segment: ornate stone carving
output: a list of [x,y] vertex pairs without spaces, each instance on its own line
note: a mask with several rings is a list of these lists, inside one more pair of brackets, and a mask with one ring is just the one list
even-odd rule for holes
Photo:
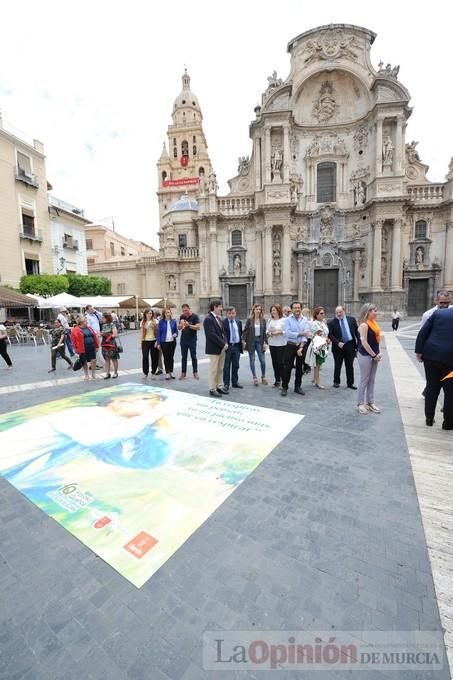
[[271,158],[271,166],[272,178],[273,180],[277,179],[281,179],[281,172],[283,161],[283,154],[282,150],[280,146],[275,146],[272,153]]
[[299,153],[299,137],[293,131],[290,136],[290,149],[293,160],[297,160],[296,159]]
[[225,266],[222,266],[221,271],[220,269],[219,276],[222,277],[223,277],[227,275],[227,272]]
[[365,253],[361,253],[359,261],[359,265],[360,269],[365,270],[367,267],[367,257]]
[[277,77],[277,73],[275,69],[272,74],[272,75],[267,77],[268,84],[268,88],[266,89],[275,89],[281,86],[283,82],[282,79]]
[[320,243],[330,243],[334,242],[333,235],[333,217],[330,208],[327,207],[322,210],[320,218]]
[[387,285],[387,274],[388,270],[387,263],[387,259],[384,255],[381,259],[381,287],[385,288]]
[[378,65],[378,72],[379,76],[392,78],[397,79],[400,67],[399,65],[392,67],[389,62],[385,67],[381,60]]
[[387,224],[384,224],[382,228],[382,237],[381,243],[382,253],[387,253],[388,251],[389,233],[389,229]]
[[314,117],[318,120],[319,123],[324,123],[331,119],[339,107],[334,97],[334,89],[332,83],[325,80],[321,86],[318,100],[314,102],[313,113]]
[[290,185],[291,201],[298,202],[299,196],[302,192],[303,180],[301,176],[295,173],[290,175]]
[[319,40],[310,40],[306,42],[304,64],[309,65],[317,61],[332,61],[338,59],[357,60],[357,53],[352,49],[358,45],[355,36],[351,35],[345,35],[342,30],[327,30],[320,33]]
[[367,197],[367,184],[363,181],[360,180],[355,183],[354,188],[354,205],[361,205],[365,204]]
[[411,143],[407,143],[406,146],[406,154],[407,162],[410,163],[415,163],[416,161],[420,161],[420,157],[417,150],[416,149],[417,144],[418,146],[418,141],[412,141]]
[[276,282],[281,280],[281,237],[279,233],[275,232],[274,231],[272,239],[272,250],[273,272],[273,278]]
[[390,136],[386,135],[383,141],[382,154],[383,162],[384,166],[392,166],[393,160],[394,146]]
[[424,262],[425,252],[423,246],[418,246],[420,247],[417,247],[415,255],[416,267],[419,271],[424,269]]
[[172,291],[176,291],[176,277],[172,274],[170,275],[169,275],[167,280],[168,290]]
[[243,176],[244,176],[248,175],[250,167],[250,161],[249,156],[245,156],[243,157],[239,157],[238,160],[238,175]]
[[165,238],[166,244],[170,246],[175,244],[175,229],[172,221],[170,217],[165,226]]
[[451,157],[448,168],[448,172],[446,176],[447,181],[453,180],[453,157]]
[[332,133],[315,137],[306,152],[306,157],[315,157],[326,154],[348,155],[344,140],[337,135]]
[[297,229],[296,237],[298,242],[299,241],[306,242],[308,234],[306,225],[299,225]]
[[368,143],[368,130],[367,126],[363,125],[358,128],[354,134],[353,139],[353,145],[356,152],[358,153],[366,148]]
[[214,193],[216,194],[219,188],[216,177],[216,174],[212,171],[209,179],[209,183],[208,190],[209,188],[209,193]]
[[286,110],[289,106],[289,96],[287,92],[283,92],[283,93],[275,96],[267,107],[266,107],[268,111],[277,111]]
[[356,182],[359,180],[365,180],[369,178],[370,172],[369,166],[365,166],[367,167],[361,167],[356,169],[356,170],[351,173],[351,180],[352,182]]
[[235,276],[239,276],[241,273],[241,256],[238,254],[236,254],[233,259],[233,272]]

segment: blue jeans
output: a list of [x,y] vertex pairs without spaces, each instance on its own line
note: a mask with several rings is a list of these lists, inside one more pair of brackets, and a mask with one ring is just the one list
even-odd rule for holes
[[255,363],[255,351],[258,355],[258,357],[260,364],[262,377],[264,377],[266,368],[265,361],[265,356],[263,350],[262,352],[261,343],[259,339],[255,339],[255,343],[253,348],[249,350],[249,359],[250,367],[253,377],[256,378]]
[[231,385],[238,385],[238,372],[240,360],[240,349],[239,345],[237,346],[230,346],[226,352],[225,357],[225,362],[223,372],[223,383],[225,387],[229,387],[230,383],[230,371],[231,373]]

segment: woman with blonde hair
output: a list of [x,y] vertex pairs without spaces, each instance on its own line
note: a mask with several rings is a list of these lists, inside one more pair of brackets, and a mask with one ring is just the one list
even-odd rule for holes
[[274,387],[281,387],[284,369],[284,363],[287,341],[286,336],[285,319],[283,315],[282,307],[278,304],[273,304],[270,308],[270,318],[267,323],[266,331],[267,341],[269,346],[275,378]]
[[142,369],[144,378],[147,379],[149,372],[149,359],[151,355],[151,377],[153,378],[157,375],[159,357],[159,353],[156,347],[158,325],[153,309],[148,309],[144,312],[140,327],[140,343],[142,354]]
[[325,312],[323,307],[316,307],[313,311],[313,320],[311,324],[310,330],[312,337],[309,349],[307,353],[307,361],[313,369],[313,377],[312,384],[319,389],[326,389],[320,382],[320,370],[326,359],[328,354],[328,348],[330,343],[329,336],[329,330],[325,318]]
[[375,305],[371,303],[365,303],[362,307],[358,319],[358,328],[359,334],[358,351],[357,355],[360,372],[360,380],[358,390],[358,412],[366,416],[370,412],[377,413],[381,412],[374,402],[374,394],[375,380],[378,363],[382,360],[382,355],[380,351],[381,329],[377,323],[377,309]]
[[258,304],[254,304],[251,310],[250,316],[247,320],[242,336],[246,351],[248,351],[250,367],[252,373],[254,386],[258,386],[259,382],[256,374],[255,365],[255,352],[257,353],[260,364],[261,372],[261,384],[267,385],[265,357],[266,329],[266,323],[263,315],[262,306]]
[[166,374],[165,379],[167,380],[176,378],[173,371],[174,367],[174,356],[176,345],[176,339],[178,335],[177,321],[172,318],[172,313],[170,308],[164,308],[162,314],[162,318],[159,320],[157,334],[157,348],[162,350]]

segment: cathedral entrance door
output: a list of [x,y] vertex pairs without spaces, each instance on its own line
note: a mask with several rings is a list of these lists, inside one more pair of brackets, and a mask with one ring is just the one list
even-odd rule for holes
[[314,284],[313,307],[323,306],[326,313],[326,317],[334,314],[335,308],[338,304],[338,279],[339,273],[338,269],[315,269],[314,274]]
[[408,300],[408,316],[420,316],[429,307],[428,300],[429,279],[424,278],[422,279],[409,279]]
[[229,284],[229,306],[235,306],[237,314],[237,318],[241,320],[245,320],[248,316],[247,291],[247,286],[238,284],[234,285]]

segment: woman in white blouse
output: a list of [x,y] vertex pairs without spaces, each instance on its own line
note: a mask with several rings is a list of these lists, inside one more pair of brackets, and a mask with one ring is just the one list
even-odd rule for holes
[[325,312],[323,307],[318,307],[313,310],[313,320],[311,326],[312,341],[309,348],[307,361],[313,369],[313,377],[312,384],[319,389],[325,389],[320,382],[320,370],[326,359],[328,354],[328,348],[330,343],[328,326],[325,320]]
[[285,329],[285,319],[282,308],[279,304],[273,304],[270,309],[270,318],[267,323],[266,334],[271,356],[275,379],[274,386],[280,388],[283,376],[285,353],[287,341]]

